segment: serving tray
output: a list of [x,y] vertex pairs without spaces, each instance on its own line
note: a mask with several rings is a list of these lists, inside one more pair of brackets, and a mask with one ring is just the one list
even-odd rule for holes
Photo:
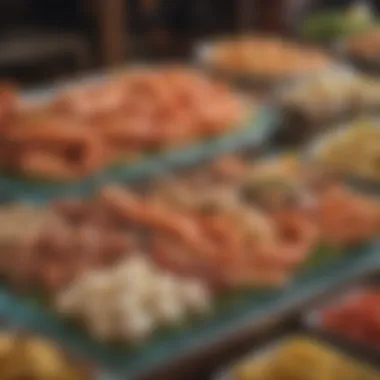
[[330,289],[349,281],[354,277],[365,275],[380,266],[380,258],[378,254],[380,242],[372,242],[360,248],[343,254],[322,247],[308,265],[289,286],[281,290],[251,291],[225,296],[219,300],[215,313],[206,320],[198,321],[176,330],[162,331],[141,346],[135,348],[103,344],[93,340],[81,329],[68,323],[60,318],[37,298],[18,296],[9,291],[6,286],[2,286],[0,292],[0,316],[10,318],[19,324],[56,340],[78,355],[86,355],[94,362],[121,378],[154,374],[157,369],[172,363],[201,355],[204,350],[212,350],[241,334],[254,336],[256,331],[270,319],[280,319],[298,311],[304,303],[315,297],[319,296]]
[[90,196],[100,187],[110,182],[130,182],[145,179],[162,171],[184,168],[188,166],[195,165],[223,154],[235,152],[248,147],[256,148],[261,147],[270,140],[276,129],[280,118],[280,113],[274,108],[267,106],[259,106],[241,126],[233,131],[207,141],[196,143],[183,148],[174,149],[168,152],[149,155],[137,160],[128,162],[121,162],[104,171],[82,180],[75,182],[61,182],[43,181],[0,175],[0,200],[9,201],[21,199],[36,202],[45,202],[57,197],[76,196]]

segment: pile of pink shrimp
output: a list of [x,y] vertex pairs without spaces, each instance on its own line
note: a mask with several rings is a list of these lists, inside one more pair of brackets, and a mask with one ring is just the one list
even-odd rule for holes
[[320,205],[317,215],[317,220],[321,230],[323,238],[328,242],[338,246],[350,246],[359,244],[368,240],[380,233],[380,203],[376,200],[351,191],[344,187],[334,186],[323,191],[320,195]]
[[108,188],[102,193],[103,200],[128,220],[141,224],[152,230],[152,254],[156,262],[170,270],[186,275],[199,276],[217,285],[231,286],[280,285],[287,281],[295,270],[308,256],[318,241],[318,230],[309,215],[285,210],[272,215],[266,214],[257,210],[246,210],[242,207],[206,212],[189,208],[173,209],[166,203],[150,202],[143,198],[119,188]]
[[[141,191],[115,186],[105,187],[93,200],[81,201],[72,199],[53,204],[50,208],[58,218],[47,225],[33,241],[19,242],[9,260],[3,260],[1,269],[6,275],[28,284],[37,283],[53,292],[64,287],[88,270],[115,264],[125,256],[136,250],[144,254],[165,270],[184,276],[201,278],[217,289],[249,287],[276,287],[286,284],[316,250],[319,243],[325,243],[343,248],[366,242],[380,233],[380,202],[367,196],[358,194],[348,188],[338,179],[327,180],[322,174],[312,175],[310,167],[307,176],[289,159],[267,165],[253,165],[242,159],[232,157],[220,159],[203,169],[196,170],[181,178],[162,179]],[[264,189],[266,203],[258,192],[247,194],[247,185],[259,184],[270,179]]]
[[[65,91],[49,104],[38,108],[20,110],[2,126],[0,136],[0,168],[30,176],[61,180],[74,180],[88,176],[119,160],[133,159],[144,154],[180,146],[221,134],[239,126],[248,112],[243,101],[226,86],[189,69],[164,67],[121,75],[104,83]],[[7,99],[0,94],[0,120],[6,110],[1,109],[2,104],[7,105]]]
[[[178,180],[155,186],[153,191],[147,195],[136,194],[120,188],[106,188],[101,195],[104,202],[123,218],[151,229],[152,254],[156,262],[168,269],[186,275],[196,275],[217,284],[231,287],[242,286],[278,286],[290,280],[298,268],[314,253],[321,242],[343,248],[363,243],[376,236],[380,231],[380,202],[367,196],[357,194],[338,181],[328,181],[322,176],[320,181],[311,180],[303,174],[287,161],[278,166],[270,165],[270,171],[258,166],[251,167],[234,158],[218,162],[203,173],[203,182],[201,172],[186,181]],[[256,204],[241,198],[239,192],[248,175],[252,175],[258,180],[276,173],[277,167],[287,177],[291,171],[297,181],[304,181],[305,188],[315,200],[309,204],[300,196],[288,203],[285,196],[283,204],[273,197],[273,205]]]

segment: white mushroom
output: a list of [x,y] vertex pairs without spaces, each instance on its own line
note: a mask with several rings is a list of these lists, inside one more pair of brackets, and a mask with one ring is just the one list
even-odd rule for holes
[[201,314],[209,312],[211,308],[211,294],[208,288],[202,284],[198,281],[194,280],[187,280],[181,284],[181,298],[188,308],[190,310]]
[[138,293],[142,295],[148,292],[151,287],[153,268],[147,260],[143,257],[139,257],[135,256],[125,260],[110,273],[109,278],[113,285],[115,292],[120,293],[127,291]]
[[153,332],[156,327],[156,323],[153,317],[149,313],[139,310],[132,311],[128,311],[119,322],[118,328],[120,337],[124,338],[128,341],[133,342],[137,342],[145,339]]
[[159,321],[164,324],[176,324],[180,323],[184,320],[186,309],[181,298],[180,287],[179,282],[169,275],[163,275],[162,277],[158,278],[151,292],[148,306],[151,311]]
[[59,311],[67,315],[78,316],[83,320],[95,337],[101,340],[120,339],[130,342],[138,342],[145,339],[160,325],[181,324],[189,313],[203,313],[208,311],[211,305],[211,294],[201,281],[184,279],[171,275],[153,264],[145,257],[136,256],[126,259],[114,268],[93,272],[78,280],[58,296],[57,305]]

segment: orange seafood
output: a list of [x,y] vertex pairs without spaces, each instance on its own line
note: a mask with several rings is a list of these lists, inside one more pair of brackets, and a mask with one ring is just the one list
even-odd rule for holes
[[335,244],[345,246],[360,243],[369,239],[378,234],[380,230],[380,203],[370,198],[355,193],[345,188],[340,186],[327,189],[320,197],[320,204],[318,216],[318,220],[322,233],[323,238],[327,241]]
[[380,46],[380,33],[378,28],[372,28],[363,33],[355,34],[349,37],[346,43],[345,48],[348,54],[357,59],[360,59],[366,61],[378,63],[378,50]]
[[127,97],[126,90],[124,87],[111,82],[111,83],[90,86],[89,88],[79,88],[64,92],[53,104],[53,108],[59,111],[83,117],[93,114],[99,114],[114,111],[122,107]]
[[243,259],[241,249],[242,240],[244,237],[242,233],[237,229],[232,229],[231,221],[226,218],[222,218],[221,215],[209,215],[205,216],[201,216],[198,220],[200,227],[205,234],[207,239],[211,241],[214,247],[213,258],[216,261],[221,261],[225,264],[239,262]]
[[245,160],[236,156],[226,156],[216,159],[211,163],[210,168],[211,173],[216,173],[214,174],[219,175],[224,178],[230,178],[233,180],[241,180],[247,172],[249,168],[249,166]]
[[147,202],[143,199],[117,187],[108,187],[102,191],[101,198],[105,205],[111,209],[121,217],[130,222],[140,224],[146,227],[160,230],[181,238],[189,244],[197,246],[197,248],[206,254],[210,250],[204,243],[201,238],[201,232],[197,225],[192,219],[181,213],[170,209],[164,205],[151,203]]
[[4,84],[0,84],[0,127],[2,127],[4,122],[8,122],[10,117],[14,115],[19,106],[19,102],[16,94],[16,90],[10,85]]
[[[146,196],[139,196],[118,188],[110,188],[103,190],[102,201],[127,221],[143,225],[153,233],[153,256],[158,263],[172,271],[204,277],[215,283],[233,286],[249,286],[272,281],[278,283],[285,281],[299,264],[305,261],[314,248],[319,236],[317,226],[312,216],[302,210],[281,209],[273,215],[256,210],[252,206],[248,209],[236,199],[228,206],[224,204],[227,200],[225,196],[218,198],[214,192],[210,197],[191,191],[191,184],[171,182],[167,183],[165,188]],[[258,273],[267,273],[267,276],[254,275]]]
[[196,259],[192,253],[197,249],[188,244],[186,245],[183,241],[163,232],[157,232],[153,234],[152,249],[153,258],[158,265],[171,271],[172,272],[184,275],[191,275],[204,278],[209,282],[216,281],[216,277],[212,273],[213,266],[210,260],[204,256],[201,258]]
[[243,103],[237,99],[228,96],[224,96],[214,101],[204,103],[198,107],[195,113],[196,120],[199,124],[199,128],[205,133],[213,135],[219,132],[231,129],[240,124],[243,120],[242,115],[244,115],[243,110]]
[[270,262],[274,262],[284,267],[293,267],[303,262],[314,249],[319,239],[319,231],[315,221],[308,216],[298,211],[283,211],[274,216],[277,235],[277,239],[276,244],[264,246],[257,251],[256,260],[262,263]]
[[111,119],[112,120],[106,120],[104,128],[100,129],[99,131],[106,140],[120,140],[131,145],[142,142],[147,139],[149,139],[149,134],[153,128],[153,124],[151,120],[144,115],[130,116],[120,115],[120,117]]
[[30,150],[23,153],[19,160],[19,167],[23,173],[32,176],[45,179],[66,180],[73,180],[79,178],[81,174],[72,168],[64,158],[52,153],[46,152],[42,150]]
[[49,178],[69,180],[86,176],[103,167],[104,163],[104,146],[97,134],[91,134],[85,126],[78,124],[74,124],[68,120],[63,120],[52,118],[45,118],[47,119],[19,126],[12,129],[7,132],[7,139],[14,149],[20,150],[18,161],[20,170],[25,173]]
[[[113,77],[103,83],[76,87],[65,90],[59,94],[48,104],[41,106],[20,107],[13,115],[17,100],[9,91],[4,90],[4,106],[12,115],[6,123],[2,124],[2,95],[0,87],[0,147],[12,144],[9,149],[2,150],[0,157],[0,166],[10,171],[24,174],[72,180],[90,175],[119,160],[139,157],[143,154],[178,147],[231,130],[238,124],[248,110],[240,105],[243,101],[228,88],[196,71],[173,67],[164,67],[153,70],[148,69]],[[50,157],[52,162],[45,166],[41,157]]]
[[147,72],[136,75],[131,77],[129,83],[128,83],[131,93],[135,96],[139,98],[144,99],[144,101],[159,102],[165,105],[172,99],[172,93],[170,84],[166,82],[165,77],[158,71],[156,72]]
[[275,216],[275,237],[269,239],[250,241],[248,246],[242,247],[243,251],[243,260],[240,261],[240,266],[226,266],[222,267],[222,272],[230,285],[240,286],[267,285],[276,285],[285,283],[299,264],[303,263],[312,252],[318,240],[318,234],[316,226],[309,220],[300,214],[296,213],[282,213]]
[[[222,211],[216,214],[194,216],[202,233],[201,239],[203,243],[208,242],[209,250],[207,256],[193,244],[189,244],[178,236],[174,237],[165,232],[164,237],[157,232],[154,242],[154,255],[158,263],[176,271],[193,275],[199,275],[219,284],[224,284],[230,286],[244,286],[276,284],[285,282],[295,268],[306,260],[318,241],[318,230],[313,220],[308,216],[300,212],[282,212],[267,219],[263,214],[255,216],[238,212],[234,213]],[[274,216],[274,225],[268,222]]]

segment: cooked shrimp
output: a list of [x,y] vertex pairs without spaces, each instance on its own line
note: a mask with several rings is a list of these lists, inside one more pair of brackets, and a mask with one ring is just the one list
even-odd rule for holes
[[8,121],[9,117],[13,115],[16,111],[18,107],[18,100],[15,89],[11,85],[0,85],[0,128],[3,124],[3,123]]
[[93,86],[89,88],[82,88],[70,90],[63,93],[55,102],[54,107],[58,110],[67,113],[80,116],[88,116],[94,113],[96,114],[113,111],[121,107],[126,99],[125,88],[117,84],[111,82],[110,84]]
[[163,104],[164,104],[172,98],[171,93],[171,87],[166,85],[164,78],[160,73],[151,73],[145,73],[142,75],[136,76],[132,78],[129,84],[131,93],[135,96],[142,98],[146,101],[150,101],[153,102],[158,101]]
[[325,192],[321,197],[321,204],[319,210],[318,219],[323,233],[323,237],[328,241],[339,245],[356,244],[366,240],[372,237],[378,233],[380,229],[380,204],[374,200],[368,199],[342,188],[332,188]]
[[29,150],[20,157],[19,166],[21,171],[27,175],[40,178],[46,178],[58,180],[74,180],[79,178],[81,173],[79,173],[72,168],[64,158],[52,153],[46,152],[42,150]]
[[158,265],[175,273],[179,273],[185,275],[192,275],[202,277],[206,277],[208,281],[212,280],[209,278],[211,263],[206,257],[195,259],[191,248],[183,244],[183,242],[165,234],[161,233],[156,233],[153,237],[152,253],[155,261]]
[[[23,170],[19,164],[23,149],[41,149],[42,153],[57,152],[57,161],[64,157],[68,158],[70,170],[80,173],[72,177],[62,172],[60,176],[64,178],[87,176],[120,159],[139,156],[147,152],[180,147],[206,137],[229,130],[239,123],[239,117],[246,112],[240,109],[240,99],[227,88],[192,70],[173,68],[164,68],[153,70],[144,70],[112,79],[104,83],[71,89],[60,94],[48,105],[18,112],[9,124],[1,124],[2,113],[0,104],[0,130],[4,141],[17,145],[16,149],[12,149],[12,154],[4,153],[0,159],[0,166],[13,171]],[[44,172],[39,162],[34,172]],[[76,167],[73,162],[73,156],[80,155]],[[0,89],[0,103],[2,99]]]
[[200,241],[200,231],[195,222],[181,213],[168,209],[167,207],[147,202],[121,189],[114,187],[108,187],[102,191],[101,197],[104,203],[121,217],[130,222],[140,224],[149,228],[154,228],[181,238],[189,244],[194,245],[206,255],[209,249]]
[[282,266],[291,267],[305,261],[308,255],[312,253],[318,241],[319,235],[318,229],[314,221],[309,217],[300,212],[285,211],[274,216],[276,226],[278,235],[276,244],[268,245],[260,256],[260,249],[258,252],[260,259],[264,261],[269,260],[274,260]]
[[[205,233],[208,239],[210,239],[216,246],[219,253],[215,252],[216,256],[215,259],[229,260],[231,254],[235,255],[235,259],[239,259],[239,252],[241,245],[241,240],[242,236],[240,235],[238,230],[234,229],[230,221],[226,218],[221,218],[220,216],[208,215],[200,218],[199,222],[202,229]],[[223,256],[223,252],[227,252],[227,254]]]
[[[53,178],[61,177],[63,179],[73,179],[90,174],[99,169],[104,165],[104,146],[99,136],[94,133],[91,134],[85,126],[72,124],[67,121],[51,119],[46,119],[45,121],[22,126],[15,128],[8,132],[7,137],[11,143],[18,145],[25,151],[21,153],[20,165],[21,169],[33,174],[44,174],[48,175],[53,174],[55,167],[58,173]],[[45,167],[42,158],[44,157],[51,157],[52,163],[47,162]]]
[[85,138],[88,131],[82,125],[72,121],[73,120],[47,116],[41,118],[25,120],[20,120],[19,124],[18,124],[8,131],[7,136],[8,139],[13,142],[24,143],[32,142],[49,143],[58,143],[62,144],[76,142]]

